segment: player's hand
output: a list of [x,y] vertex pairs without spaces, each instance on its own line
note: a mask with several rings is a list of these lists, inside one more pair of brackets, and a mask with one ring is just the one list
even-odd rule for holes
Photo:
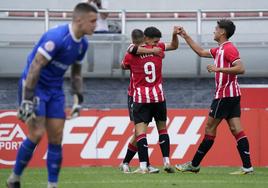
[[121,64],[121,69],[124,70],[129,70],[130,68],[130,66],[126,64],[122,63]]
[[178,26],[177,30],[177,34],[178,34],[183,38],[184,38],[188,35],[187,34],[183,27],[179,26]]
[[35,117],[35,112],[34,114],[35,106],[35,105],[33,101],[29,100],[24,100],[22,101],[17,113],[17,117],[24,122],[26,122],[29,118],[34,117]]
[[153,47],[153,54],[159,56],[163,55],[162,54],[162,49],[158,47]]
[[83,97],[82,94],[74,94],[73,99],[74,104],[73,105],[70,116],[69,120],[70,119],[72,119],[77,117],[80,116],[80,110],[82,109],[82,105],[81,105],[83,101]]
[[82,106],[78,104],[74,104],[71,111],[71,117],[70,118],[72,119],[77,117],[80,116],[80,111],[82,108]]
[[178,28],[179,30],[179,26],[174,26],[173,29],[173,35],[177,35],[179,31]]
[[209,65],[208,64],[207,69],[209,73],[214,72],[219,72],[219,68],[218,68],[214,65]]

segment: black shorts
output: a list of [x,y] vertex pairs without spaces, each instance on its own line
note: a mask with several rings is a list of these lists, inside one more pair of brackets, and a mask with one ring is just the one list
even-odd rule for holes
[[155,121],[166,121],[167,119],[167,115],[166,102],[164,101],[165,102],[155,103],[138,103],[134,102],[133,105],[133,113],[134,123],[137,124],[142,122],[146,123],[150,123],[154,117]]
[[128,95],[128,108],[130,120],[133,121],[134,120],[133,115],[133,97]]
[[241,113],[240,104],[240,96],[238,97],[229,97],[218,99],[214,99],[211,105],[211,110],[210,108],[209,116],[210,116],[215,119],[230,119],[236,117],[240,117]]

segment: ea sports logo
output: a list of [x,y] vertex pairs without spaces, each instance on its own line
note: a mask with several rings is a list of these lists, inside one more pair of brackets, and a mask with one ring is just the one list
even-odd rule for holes
[[19,148],[22,142],[26,137],[25,133],[22,129],[22,127],[26,127],[26,125],[25,125],[19,121],[16,117],[17,112],[3,112],[1,113],[0,114],[0,166],[1,164],[8,165],[13,165],[15,162],[15,158],[17,151]]

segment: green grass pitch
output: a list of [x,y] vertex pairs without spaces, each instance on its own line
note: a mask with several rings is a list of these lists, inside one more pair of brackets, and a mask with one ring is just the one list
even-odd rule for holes
[[[59,188],[264,188],[268,187],[268,168],[255,168],[255,173],[252,175],[229,175],[228,173],[238,169],[237,168],[215,167],[201,168],[201,172],[197,174],[177,172],[173,174],[164,173],[162,168],[160,174],[124,174],[116,168],[108,167],[88,167],[82,168],[63,168],[60,177]],[[25,172],[22,181],[22,188],[46,188],[47,178],[47,173],[45,168],[40,169],[32,168],[28,168]],[[11,171],[10,169],[0,169],[0,188],[5,187],[5,181]]]

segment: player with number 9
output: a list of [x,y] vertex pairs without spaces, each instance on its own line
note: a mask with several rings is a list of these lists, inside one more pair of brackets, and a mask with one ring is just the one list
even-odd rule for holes
[[[135,128],[135,132],[138,149],[138,153],[140,162],[140,167],[133,173],[148,173],[149,171],[147,167],[148,155],[148,146],[146,136],[147,125],[152,121],[152,118],[154,118],[158,127],[159,137],[159,141],[163,158],[164,166],[164,170],[169,173],[175,172],[170,166],[169,155],[170,145],[169,138],[166,127],[166,121],[167,117],[166,108],[166,104],[162,84],[162,60],[164,55],[160,56],[151,54],[135,55],[128,53],[123,60],[123,67],[129,67],[132,72],[132,76],[134,89],[133,102],[133,113]],[[174,27],[171,43],[167,44],[160,42],[160,39],[162,35],[158,29],[154,27],[149,27],[144,30],[146,48],[160,47],[163,51],[174,50],[178,48],[178,39],[177,35],[178,31],[178,27]]]

